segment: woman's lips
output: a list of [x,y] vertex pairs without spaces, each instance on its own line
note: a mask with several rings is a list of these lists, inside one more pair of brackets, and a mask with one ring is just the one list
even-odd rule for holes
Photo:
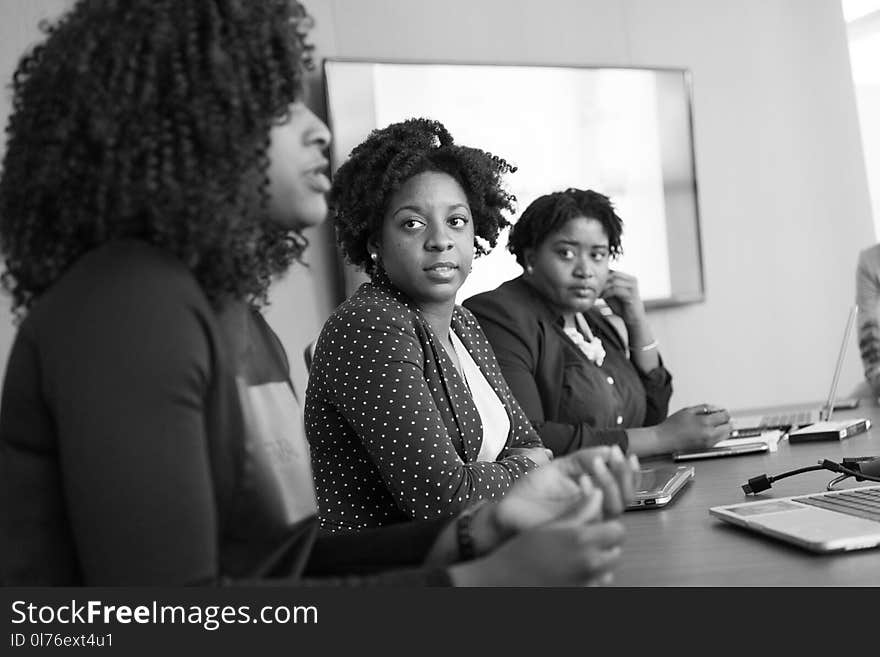
[[331,183],[327,175],[319,170],[311,171],[306,174],[306,179],[310,187],[316,191],[322,193],[326,193],[330,191],[331,187]]
[[445,282],[451,280],[455,275],[458,266],[453,263],[445,262],[437,263],[423,269],[430,279]]

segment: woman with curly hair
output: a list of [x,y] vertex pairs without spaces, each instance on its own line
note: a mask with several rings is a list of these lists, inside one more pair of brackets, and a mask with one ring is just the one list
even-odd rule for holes
[[[305,576],[373,575],[345,578],[345,583],[468,584],[601,582],[620,554],[621,526],[615,522],[587,522],[619,508],[632,492],[632,475],[606,452],[615,477],[584,480],[592,463],[574,458],[523,482],[506,500],[460,522],[433,522],[356,537],[317,535],[316,503],[302,421],[281,344],[259,313],[272,277],[284,271],[305,248],[301,230],[326,218],[328,128],[302,104],[308,18],[300,4],[283,0],[81,0],[21,62],[14,78],[14,105],[0,187],[0,246],[7,262],[3,281],[22,320],[10,355],[0,409],[0,583],[7,585],[217,584],[235,580],[297,583]],[[467,551],[457,550],[456,536],[468,536]],[[559,559],[547,560],[540,545]]]
[[331,195],[339,245],[350,263],[365,269],[372,277],[328,319],[317,342],[306,395],[305,420],[316,478],[321,523],[331,530],[363,529],[418,518],[426,519],[451,516],[476,502],[501,497],[516,479],[549,460],[549,455],[508,389],[490,347],[472,314],[455,304],[455,295],[470,272],[473,257],[493,247],[514,199],[502,189],[501,176],[513,169],[506,161],[477,149],[458,145],[439,121],[413,119],[372,132],[335,174]]
[[[683,409],[667,418],[673,379],[662,363],[634,276],[609,267],[621,250],[622,222],[607,197],[594,191],[571,188],[542,196],[531,203],[511,230],[508,246],[525,273],[493,290],[466,299],[465,306],[475,314],[493,347],[506,380],[544,442],[557,456],[598,444],[617,445],[640,456],[652,456],[673,451],[704,448],[728,436],[730,429],[728,412],[707,404]],[[601,297],[625,324],[629,345],[594,304]]]

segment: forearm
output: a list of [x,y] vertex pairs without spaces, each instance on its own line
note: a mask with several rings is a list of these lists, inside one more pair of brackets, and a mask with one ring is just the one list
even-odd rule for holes
[[640,378],[645,391],[646,410],[642,425],[647,426],[659,424],[667,419],[669,412],[669,404],[673,391],[672,376],[664,366],[661,358],[658,366],[652,371],[647,373],[639,372]]
[[305,577],[321,577],[358,574],[370,574],[393,568],[421,565],[437,542],[439,536],[451,522],[447,519],[425,521],[415,521],[356,531],[331,533],[327,532],[318,533],[305,570]]
[[[497,503],[484,503],[463,513],[471,513],[469,533],[473,540],[474,556],[480,556],[487,553],[494,547],[510,537],[513,533],[502,526],[498,521],[496,513]],[[425,561],[426,566],[448,565],[462,561],[458,537],[459,525],[461,518],[461,513],[454,521],[448,522],[444,529],[440,532]]]
[[594,447],[602,445],[618,445],[625,453],[628,449],[629,445],[626,429],[599,429],[584,423],[573,424],[554,422],[543,422],[535,426],[545,447],[551,450],[555,456],[562,456],[587,447]]
[[402,587],[446,587],[455,585],[448,570],[444,568],[417,568],[390,570],[385,572],[364,576],[358,576],[311,578],[290,581],[282,580],[272,583],[278,585],[308,587],[341,587],[352,588],[375,587],[391,588]]
[[657,344],[650,326],[646,318],[626,322],[626,326],[629,337],[629,345],[632,361],[641,372],[647,373],[659,366],[660,362]]
[[647,457],[660,455],[670,452],[669,447],[665,446],[660,434],[661,433],[655,425],[650,427],[630,428],[626,430],[629,442],[629,451],[640,457]]

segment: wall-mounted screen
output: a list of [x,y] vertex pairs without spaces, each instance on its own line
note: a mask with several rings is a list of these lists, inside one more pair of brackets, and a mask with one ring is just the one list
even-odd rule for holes
[[[519,168],[506,178],[508,190],[516,196],[518,213],[540,195],[569,187],[590,188],[610,196],[624,222],[623,255],[611,266],[638,276],[642,295],[649,307],[701,301],[704,296],[691,108],[691,83],[689,71],[678,69],[488,65],[325,60],[324,67],[329,123],[335,137],[331,149],[332,168],[338,167],[371,130],[415,116],[441,120],[458,143],[491,151]],[[518,275],[522,271],[506,248],[506,231],[492,254],[476,259],[471,276],[459,292],[459,301]],[[347,294],[358,279],[349,273]]]

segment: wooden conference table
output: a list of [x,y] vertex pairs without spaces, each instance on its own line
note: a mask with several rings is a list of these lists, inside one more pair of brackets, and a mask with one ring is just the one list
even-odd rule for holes
[[[862,399],[858,409],[834,412],[834,419],[865,417],[871,420],[873,428],[869,432],[840,441],[790,444],[785,440],[781,441],[777,452],[684,462],[695,467],[695,478],[667,507],[627,512],[623,517],[627,532],[622,560],[616,571],[614,585],[624,586],[880,586],[880,548],[829,555],[818,555],[786,543],[739,528],[711,517],[707,510],[712,506],[822,492],[829,481],[839,475],[823,470],[796,475],[773,484],[772,488],[756,496],[745,496],[740,486],[749,479],[762,474],[772,475],[814,464],[823,457],[840,462],[844,456],[880,456],[880,409],[875,400]],[[872,484],[848,479],[839,486],[843,488]],[[786,411],[788,407],[774,407],[770,412]]]

